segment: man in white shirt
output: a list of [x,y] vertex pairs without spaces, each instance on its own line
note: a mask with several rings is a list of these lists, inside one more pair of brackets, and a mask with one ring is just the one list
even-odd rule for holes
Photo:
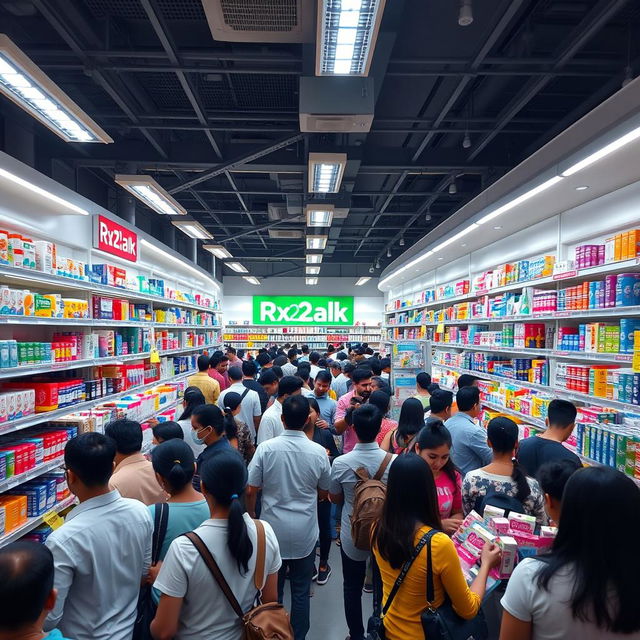
[[53,554],[55,566],[54,586],[57,591],[57,602],[45,621],[44,630],[59,629],[63,636],[77,640],[130,640],[133,632],[140,583],[150,567],[153,524],[148,508],[137,500],[122,498],[117,490],[110,491],[109,484],[116,453],[115,443],[104,435],[97,433],[84,433],[70,440],[65,447],[66,478],[70,490],[81,502],[67,517],[63,525],[51,533],[45,543]]
[[308,362],[310,358],[309,359],[309,354],[310,350],[308,345],[303,345],[302,344],[301,349],[302,354],[298,357],[298,361],[301,362]]
[[309,361],[311,365],[310,370],[310,375],[314,382],[317,375],[322,370],[318,365],[320,358],[320,353],[316,352],[312,352],[309,357]]
[[287,352],[288,362],[282,365],[282,371],[285,376],[292,376],[296,375],[298,363],[297,361],[298,353],[297,349],[292,348]]
[[331,386],[331,388],[336,394],[337,398],[340,398],[348,392],[352,373],[355,369],[355,365],[348,361],[343,361],[342,368],[342,373],[333,379]]
[[271,406],[267,409],[262,417],[258,431],[257,440],[258,445],[264,442],[280,435],[284,430],[282,419],[282,407],[284,402],[289,396],[300,395],[303,383],[299,377],[295,376],[285,376],[279,381],[278,388],[278,397]]
[[330,479],[330,467],[326,450],[320,445],[310,440],[303,431],[309,416],[309,404],[307,399],[299,396],[294,396],[286,399],[282,406],[282,419],[285,429],[280,436],[258,446],[249,467],[247,506],[250,513],[254,511],[257,492],[262,488],[262,506],[261,517],[271,525],[278,539],[283,564],[279,572],[278,583],[279,602],[283,600],[285,579],[288,570],[291,592],[291,620],[295,640],[305,640],[309,627],[309,597],[315,558],[315,548],[318,537],[317,501],[327,498]]
[[224,391],[220,395],[217,403],[220,408],[224,409],[224,398],[228,392],[233,392],[237,393],[242,397],[240,413],[238,415],[239,419],[245,423],[251,435],[253,441],[255,442],[256,434],[261,419],[262,413],[260,398],[257,392],[244,386],[242,382],[243,378],[243,373],[241,367],[230,367],[228,373],[231,385]]

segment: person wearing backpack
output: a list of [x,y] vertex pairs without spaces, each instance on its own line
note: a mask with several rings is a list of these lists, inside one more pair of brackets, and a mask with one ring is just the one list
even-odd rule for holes
[[386,492],[386,483],[392,462],[397,456],[384,451],[378,446],[376,439],[381,427],[383,415],[375,406],[369,404],[356,409],[351,416],[357,441],[352,451],[335,459],[331,473],[330,498],[333,503],[343,505],[340,534],[343,575],[344,609],[351,640],[365,640],[362,614],[362,591],[365,580],[367,560],[370,556],[371,527],[380,517]]
[[[202,489],[210,511],[210,517],[193,532],[198,537],[179,535],[171,544],[154,585],[161,594],[156,615],[151,625],[151,632],[154,640],[203,640],[210,637],[219,640],[240,640],[245,637],[242,620],[231,602],[232,597],[243,614],[251,611],[260,592],[262,603],[273,603],[272,609],[284,614],[275,603],[277,599],[277,574],[282,563],[277,539],[271,526],[267,522],[253,520],[246,514],[241,501],[247,485],[247,470],[243,460],[235,451],[223,450],[205,460],[200,472]],[[207,554],[211,555],[229,590],[229,596],[225,593],[206,560]],[[290,640],[292,634],[270,636],[279,640]],[[203,546],[201,551],[196,545],[199,539]]]
[[487,429],[488,444],[492,451],[492,460],[490,464],[466,474],[462,486],[463,510],[465,515],[475,509],[481,516],[485,507],[489,504],[506,510],[535,516],[539,525],[547,525],[547,517],[544,506],[544,497],[536,480],[526,477],[519,465],[516,456],[518,444],[518,426],[511,419],[504,417],[495,417],[489,423]]

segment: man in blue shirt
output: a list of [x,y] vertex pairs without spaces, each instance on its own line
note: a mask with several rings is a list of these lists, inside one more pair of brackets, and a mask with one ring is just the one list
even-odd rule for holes
[[337,404],[336,400],[330,398],[328,394],[332,382],[331,374],[325,370],[321,370],[317,375],[315,379],[314,386],[313,397],[317,400],[320,411],[321,424],[316,425],[322,428],[333,430],[334,423]]
[[65,640],[59,630],[53,630],[47,636],[43,630],[44,622],[48,614],[55,606],[57,594],[53,587],[54,581],[54,563],[51,551],[44,545],[27,541],[19,541],[0,549],[0,602],[2,602],[2,614],[0,618],[0,638],[10,638],[14,640],[30,640],[34,638],[42,638],[46,640]]
[[474,386],[460,388],[456,396],[458,412],[446,421],[445,425],[451,433],[452,441],[451,458],[456,466],[461,472],[463,476],[469,472],[489,464],[492,460],[492,452],[487,443],[486,430],[475,422],[481,412],[480,395],[479,389]]

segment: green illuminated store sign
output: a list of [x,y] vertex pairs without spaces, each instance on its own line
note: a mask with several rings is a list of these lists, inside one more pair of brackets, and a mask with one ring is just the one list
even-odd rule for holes
[[298,325],[327,325],[331,326],[354,325],[354,298],[347,296],[334,297],[314,296],[253,296],[253,325],[285,324]]

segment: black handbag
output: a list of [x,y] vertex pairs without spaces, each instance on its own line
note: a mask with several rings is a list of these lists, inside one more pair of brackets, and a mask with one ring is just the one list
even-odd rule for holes
[[475,618],[468,620],[461,618],[454,610],[448,596],[442,605],[436,609],[432,604],[435,598],[435,593],[433,576],[431,546],[431,538],[440,531],[433,529],[426,535],[427,551],[427,582],[426,586],[428,607],[421,616],[422,625],[425,638],[429,640],[488,640],[488,628],[481,608]]
[[[152,585],[144,585],[140,590],[132,640],[152,640],[150,629],[150,625],[156,615],[157,607],[152,594]],[[168,521],[169,505],[165,503],[160,503],[155,505],[154,528],[152,542],[152,565],[157,564],[166,534]]]
[[[367,640],[385,640],[385,633],[383,619],[390,607],[398,591],[413,563],[427,542],[428,534],[425,534],[420,540],[416,546],[410,559],[405,562],[400,573],[397,578],[384,606],[380,609],[380,605],[376,604],[373,614],[369,619],[367,626]],[[381,597],[378,601],[380,603]]]

